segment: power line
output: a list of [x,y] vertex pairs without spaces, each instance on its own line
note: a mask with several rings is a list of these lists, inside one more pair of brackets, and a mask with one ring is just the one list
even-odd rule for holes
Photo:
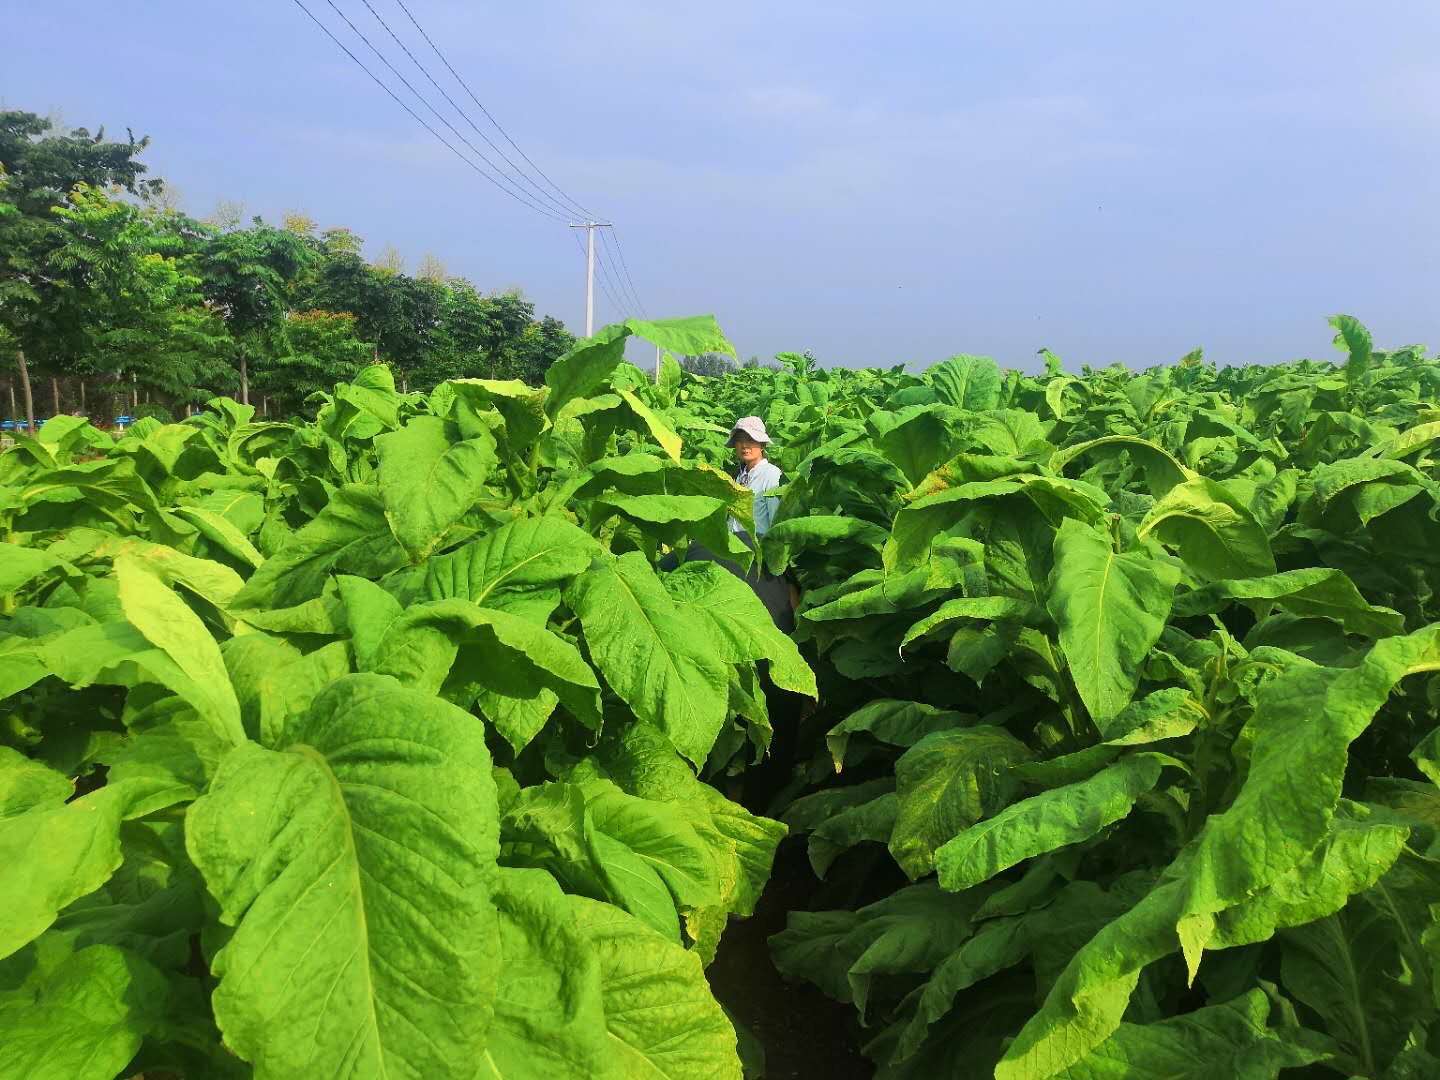
[[[622,318],[628,317],[626,306],[618,301],[607,280],[602,261],[597,264],[597,271],[596,278],[617,315]],[[582,260],[586,258],[586,249],[584,244],[576,233],[572,233]]]
[[[500,191],[549,220],[565,225],[572,208],[580,211],[588,222],[596,218],[545,174],[485,108],[402,0],[395,2],[488,121],[527,164],[565,203],[560,202],[546,192],[478,127],[474,120],[457,104],[367,0],[361,0],[379,24],[445,100],[513,171],[513,177],[465,137],[383,54],[333,0],[325,0],[347,26],[423,106],[494,173],[476,163],[420,115],[363,61],[301,0],[294,0],[299,9],[354,63],[399,106],[456,157]],[[601,287],[619,317],[630,317],[632,305],[647,317],[617,235],[613,254],[608,251],[602,230],[597,271]],[[515,183],[517,178],[550,205],[544,205]],[[587,251],[576,236],[583,258]]]
[[[333,0],[326,0],[327,3],[352,31],[422,104],[426,106],[432,114],[478,157],[498,173],[499,169],[440,113],[395,67],[389,60],[348,17],[336,4]],[[475,168],[488,178],[498,187],[513,198],[546,217],[560,223],[565,223],[565,217],[536,202],[522,190],[515,187],[507,176],[492,177],[472,163]],[[347,54],[356,59],[353,54],[346,49]],[[339,40],[331,33],[332,40]],[[380,80],[372,74],[372,79]],[[303,6],[301,0],[295,0]],[[395,96],[391,91],[391,97]]]
[[612,233],[623,271],[627,281],[630,285],[631,290],[640,306],[642,314],[649,319],[648,311],[646,312],[643,303],[640,303],[638,291],[635,287],[624,256],[622,243],[617,230],[612,226]]
[[638,313],[632,310],[632,303],[616,270],[613,256],[608,255],[603,230],[600,234],[601,243],[597,246],[597,257],[600,264],[608,275],[615,289],[619,294],[622,301],[621,308],[627,318]]
[[511,194],[497,180],[467,157],[447,140],[397,95],[356,56],[324,23],[319,20],[301,0],[294,0],[297,6],[373,81],[394,101],[464,163],[506,194]]
[[[623,264],[623,259],[619,263],[623,272],[615,277],[617,286],[629,301],[633,302],[638,314],[644,315],[644,307]],[[619,252],[619,245],[618,238],[611,236],[615,243],[614,249],[609,251],[610,265],[612,272],[617,264],[617,256]],[[603,232],[601,238],[603,247],[609,243]],[[613,234],[614,228],[612,223],[609,231]]]
[[397,4],[447,69],[485,117],[519,155],[554,191],[575,208],[582,218],[590,219],[596,216],[552,181],[518,145],[486,109],[475,94],[412,14],[403,0],[396,0]]
[[[506,174],[486,157],[486,161],[512,181],[517,179],[527,185],[539,198],[544,200],[566,217],[571,216],[574,212],[571,207],[557,200],[537,184],[507,156],[454,100],[415,56],[368,0],[360,0],[366,8],[394,42],[454,110],[497,155],[510,166],[515,175]],[[466,140],[476,153],[482,153]]]

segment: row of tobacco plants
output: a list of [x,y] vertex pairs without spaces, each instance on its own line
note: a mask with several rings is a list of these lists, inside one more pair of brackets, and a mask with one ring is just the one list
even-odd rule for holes
[[770,732],[761,680],[813,697],[815,675],[744,584],[710,562],[657,571],[660,557],[688,536],[747,559],[726,518],[750,519],[750,497],[723,472],[683,453],[687,438],[711,446],[724,435],[678,404],[682,375],[671,361],[657,387],[622,359],[632,332],[682,355],[729,349],[711,319],[612,326],[558,360],[539,389],[514,381],[457,380],[425,393],[400,393],[382,366],[319,398],[313,422],[267,422],[225,398],[180,425],[141,420],[117,440],[77,418],[57,417],[0,455],[0,1076],[63,1080],[122,1077],[741,1077],[736,1031],[704,978],[728,918],[752,912],[786,827],[731,802],[701,775],[765,752]]
[[770,569],[794,575],[805,591],[797,636],[816,668],[822,706],[803,726],[799,767],[771,811],[804,839],[821,889],[770,943],[779,970],[848,1004],[881,1078],[1362,1077],[1391,1080],[1440,1076],[1440,719],[1440,441],[1440,367],[1417,347],[1381,353],[1357,321],[1336,317],[1338,361],[1216,369],[1199,354],[1141,375],[1118,367],[1069,375],[1050,353],[1039,378],[1001,372],[989,359],[960,355],[923,373],[820,370],[797,356],[780,372],[739,372],[686,402],[700,420],[759,412],[785,439],[782,511],[762,548]]
[[[853,1030],[882,1078],[1365,1077],[1386,1080],[1440,1076],[1440,734],[1439,366],[1417,349],[1377,352],[1363,326],[1339,317],[1340,361],[1216,370],[1199,355],[1140,375],[1119,367],[1068,374],[1051,354],[1035,378],[961,355],[923,372],[820,370],[806,356],[709,380],[686,375],[667,357],[654,385],[622,358],[632,332],[683,355],[727,349],[712,320],[622,324],[582,343],[550,369],[545,384],[456,379],[427,394],[399,393],[383,367],[318,398],[313,422],[271,423],[224,399],[182,425],[143,421],[119,439],[59,418],[0,458],[0,1077],[736,1077],[761,1071],[704,978],[728,919],[753,912],[783,836],[804,848],[820,885],[770,944],[779,970],[853,1006]],[[803,591],[795,640],[778,633],[750,589],[715,565],[665,559],[692,540],[747,562],[726,518],[748,519],[751,499],[722,472],[729,423],[752,412],[767,419],[786,478],[762,560]],[[783,725],[796,767],[766,806],[727,798]],[[820,704],[771,717],[767,700]]]

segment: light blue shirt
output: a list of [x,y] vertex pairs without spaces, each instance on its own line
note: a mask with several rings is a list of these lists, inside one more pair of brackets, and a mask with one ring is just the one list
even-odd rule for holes
[[[780,485],[782,477],[781,468],[764,458],[751,469],[740,471],[735,478],[737,483],[755,493],[753,512],[756,537],[762,537],[771,529],[778,506],[778,498],[763,496],[765,492],[772,490]],[[729,521],[731,531],[738,533],[745,532],[739,521],[732,517]]]

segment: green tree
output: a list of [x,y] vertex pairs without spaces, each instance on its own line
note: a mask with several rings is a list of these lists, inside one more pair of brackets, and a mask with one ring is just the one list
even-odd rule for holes
[[311,249],[294,233],[268,226],[257,217],[250,228],[212,234],[202,246],[198,259],[206,299],[225,321],[238,363],[241,401],[249,404],[249,367],[252,359],[262,362],[288,352],[284,337],[290,302],[289,286],[301,273],[313,257]]
[[332,388],[337,382],[348,381],[371,360],[373,347],[356,336],[356,317],[350,313],[311,310],[288,315],[285,337],[288,350],[271,361],[257,379],[257,388],[292,412],[298,411],[311,394]]
[[[219,389],[230,389],[230,372],[223,362],[228,340],[222,322],[204,305],[200,278],[185,272],[181,260],[165,252],[167,244],[155,226],[154,216],[82,184],[73,191],[68,205],[53,208],[67,238],[47,260],[61,281],[80,295],[71,306],[84,313],[77,329],[83,336],[65,371],[80,378],[83,398],[86,377],[107,373],[152,387],[187,404],[206,399]],[[55,412],[60,412],[58,384],[51,375]]]
[[81,127],[62,135],[53,132],[51,122],[29,112],[0,110],[0,173],[5,179],[0,191],[0,240],[0,325],[9,339],[25,397],[26,419],[34,427],[34,412],[28,356],[53,375],[85,350],[92,301],[82,266],[80,276],[69,272],[79,265],[57,256],[75,237],[53,210],[64,205],[78,184],[98,189],[116,188],[140,197],[160,191],[161,181],[143,179],[147,167],[136,159],[149,143],[128,133],[127,142],[106,141],[103,128],[94,134]]
[[561,321],[551,316],[546,316],[538,321],[532,321],[525,329],[510,351],[510,364],[511,376],[536,386],[544,384],[545,373],[554,362],[570,350],[576,342],[576,337],[566,329]]
[[708,353],[682,357],[680,363],[683,369],[693,374],[706,377],[712,377],[726,375],[736,370],[736,365],[732,359],[721,354]]

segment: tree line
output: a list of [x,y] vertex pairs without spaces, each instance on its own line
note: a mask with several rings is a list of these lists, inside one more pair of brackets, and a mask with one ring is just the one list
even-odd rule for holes
[[103,129],[62,131],[36,113],[0,110],[0,371],[8,378],[9,416],[23,415],[34,430],[36,397],[49,390],[51,414],[80,411],[104,423],[119,412],[185,413],[220,392],[277,413],[301,412],[308,395],[350,378],[366,363],[387,362],[402,387],[422,388],[452,377],[518,378],[534,384],[575,341],[559,319],[535,316],[534,305],[517,292],[486,293],[427,258],[417,276],[406,275],[393,253],[371,263],[362,256],[363,240],[347,228],[320,229],[305,215],[288,215],[279,226],[233,214],[221,220],[201,221],[170,205],[165,184],[139,160],[149,138],[107,139]]

